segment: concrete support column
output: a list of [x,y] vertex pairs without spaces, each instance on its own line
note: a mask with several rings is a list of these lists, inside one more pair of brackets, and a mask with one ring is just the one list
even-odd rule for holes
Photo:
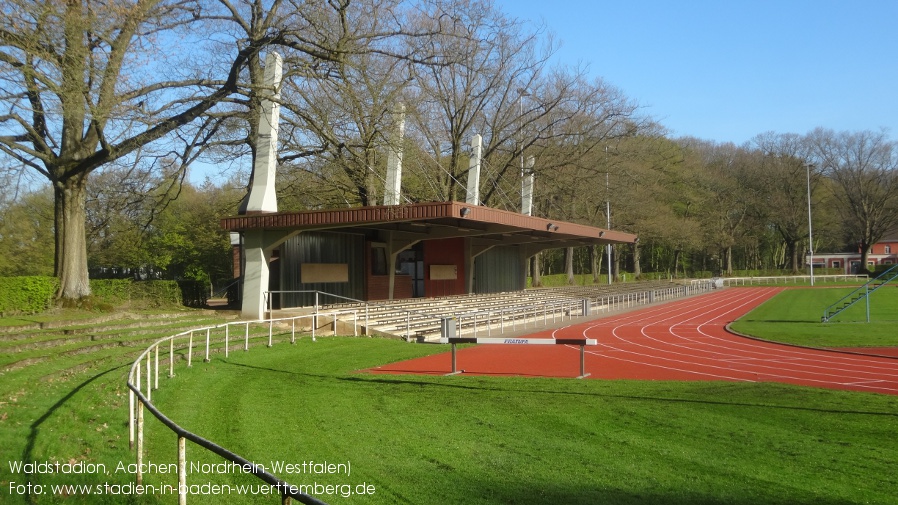
[[529,261],[533,254],[528,251],[524,246],[519,249],[519,254],[520,270],[522,278],[520,280],[521,289],[526,289],[527,269]]
[[532,215],[534,188],[534,175],[533,168],[535,163],[535,159],[532,155],[527,158],[526,170],[524,172],[524,179],[522,182],[522,214],[527,215]]
[[396,113],[394,113],[394,119],[396,123],[396,131],[390,144],[387,161],[386,184],[384,195],[384,205],[400,205],[402,169],[402,144],[404,136],[405,110],[404,105],[400,104]]
[[277,101],[280,96],[279,90],[282,72],[282,60],[279,54],[272,52],[267,55],[265,64],[264,83],[266,88],[265,97],[262,101],[258,127],[257,149],[253,169],[253,179],[246,208],[247,212],[277,212],[277,203],[275,191],[275,183],[277,152],[279,113],[279,105]]
[[272,250],[265,247],[264,230],[249,230],[244,233],[244,253],[246,265],[243,284],[242,316],[251,319],[263,319],[266,314],[266,305],[265,294],[268,290],[270,273],[269,264],[272,254]]
[[473,205],[479,205],[479,190],[482,150],[482,137],[479,135],[474,135],[471,142],[472,154],[470,159],[467,183],[467,188],[466,203]]

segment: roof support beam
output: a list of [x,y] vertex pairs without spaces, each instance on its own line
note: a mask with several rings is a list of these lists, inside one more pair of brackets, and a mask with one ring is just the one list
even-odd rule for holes
[[394,299],[395,283],[395,267],[397,258],[400,253],[412,247],[420,241],[420,239],[405,239],[402,237],[394,237],[394,232],[388,230],[386,239],[387,249],[386,253],[389,261],[387,266],[389,279],[388,297],[389,301]]

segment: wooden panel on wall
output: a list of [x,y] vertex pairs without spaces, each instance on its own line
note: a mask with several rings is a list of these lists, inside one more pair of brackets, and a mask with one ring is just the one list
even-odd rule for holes
[[432,264],[430,267],[430,280],[456,280],[458,277],[458,269],[457,265],[438,265]]
[[303,263],[301,266],[301,282],[305,284],[310,283],[331,283],[338,282],[342,283],[349,282],[349,265],[345,263]]
[[[465,293],[465,285],[466,279],[464,259],[466,255],[464,238],[453,238],[449,239],[438,239],[424,241],[423,246],[424,266],[427,273],[425,280],[425,295],[429,297],[457,295]],[[450,275],[448,271],[444,271],[445,275],[440,275],[437,270],[455,267],[454,275]]]

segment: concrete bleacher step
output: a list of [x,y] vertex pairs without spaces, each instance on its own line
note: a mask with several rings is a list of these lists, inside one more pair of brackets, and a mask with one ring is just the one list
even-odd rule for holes
[[[399,337],[409,336],[428,339],[440,332],[442,318],[453,317],[462,319],[460,331],[464,331],[474,323],[463,321],[475,314],[503,311],[507,324],[514,326],[516,321],[526,320],[535,324],[543,318],[539,315],[531,317],[512,313],[527,307],[543,306],[549,310],[562,304],[576,304],[587,298],[593,310],[607,310],[612,298],[619,300],[634,295],[633,301],[648,290],[662,291],[669,288],[682,287],[676,282],[647,282],[594,286],[578,286],[530,289],[522,292],[510,292],[490,294],[457,295],[434,298],[422,298],[372,302],[367,308],[368,330]],[[365,305],[355,304],[350,308],[346,303],[319,307],[321,311],[357,310],[359,319],[364,318]],[[339,317],[344,322],[352,320],[349,316]]]
[[219,324],[235,317],[197,311],[188,313],[141,315],[118,314],[114,317],[104,317],[93,320],[80,320],[73,322],[58,321],[44,325],[45,329],[30,327],[7,331],[0,340],[0,374],[50,362],[55,373],[61,373],[71,367],[81,368],[96,360],[114,360],[116,356],[130,356],[160,338],[206,324],[212,325]]

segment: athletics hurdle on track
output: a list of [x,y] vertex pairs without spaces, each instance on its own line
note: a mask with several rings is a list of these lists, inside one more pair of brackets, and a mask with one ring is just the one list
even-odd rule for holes
[[457,337],[445,338],[439,339],[439,343],[447,343],[451,344],[451,350],[452,372],[445,375],[455,375],[463,373],[465,370],[458,370],[457,365],[456,344],[499,344],[522,345],[577,345],[580,349],[580,375],[576,378],[584,378],[590,376],[585,371],[585,346],[589,345],[593,346],[598,344],[595,339],[565,339],[543,338],[495,338]]

